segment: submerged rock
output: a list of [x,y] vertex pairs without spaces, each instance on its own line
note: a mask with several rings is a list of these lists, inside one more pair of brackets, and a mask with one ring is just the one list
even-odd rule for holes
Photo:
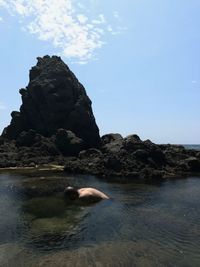
[[6,243],[0,245],[0,266],[9,267],[18,266],[23,267],[27,266],[32,267],[38,266],[38,258],[37,260],[34,254],[31,250],[29,250],[21,245],[14,243]]
[[72,231],[74,226],[72,223],[71,225],[68,219],[62,218],[53,217],[51,218],[40,218],[33,221],[31,225],[30,230],[31,235],[35,236],[54,235],[60,235],[64,232],[66,236],[66,233]]
[[23,211],[32,215],[36,217],[37,218],[49,218],[59,216],[61,216],[64,212],[66,208],[66,206],[63,199],[59,196],[57,195],[53,196],[55,195],[52,196],[34,197],[25,202],[25,203],[23,206]]
[[[29,197],[33,198],[35,197],[39,198],[48,196],[52,195],[56,193],[63,192],[64,188],[69,185],[67,184],[66,178],[56,177],[41,177],[36,175],[36,177],[30,177],[32,176],[30,170],[25,171],[23,172],[19,170],[19,173],[25,174],[29,177],[24,177],[20,179],[20,182],[14,184],[11,182],[3,186],[0,186],[0,192],[10,192],[20,194]],[[58,212],[61,207],[61,206],[58,201],[55,208]],[[47,208],[47,212],[49,212],[52,207],[53,210],[54,208],[50,203],[48,204],[52,206]],[[43,203],[43,201],[40,201],[44,204],[41,204],[40,208],[43,209],[43,206],[47,203]],[[36,210],[39,206],[39,201],[37,201],[35,206],[37,206]],[[38,200],[33,200],[33,204],[32,207],[34,207],[34,202]],[[41,173],[46,171],[42,170]]]

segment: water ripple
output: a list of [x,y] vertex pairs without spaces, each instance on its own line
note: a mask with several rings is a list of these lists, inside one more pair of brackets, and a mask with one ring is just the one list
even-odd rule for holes
[[[6,258],[12,259],[9,267],[20,266],[22,258],[15,258],[15,253],[23,247],[22,251],[30,251],[24,256],[23,252],[21,257],[26,257],[26,265],[44,267],[59,266],[137,266],[146,266],[150,267],[159,266],[181,266],[200,266],[200,223],[200,210],[199,206],[200,184],[200,179],[194,178],[170,181],[157,185],[138,184],[131,182],[123,184],[117,183],[111,184],[93,177],[69,177],[69,184],[97,187],[113,198],[108,201],[104,201],[92,206],[80,206],[67,204],[61,194],[45,197],[26,198],[15,190],[10,190],[10,184],[16,185],[22,177],[14,177],[7,175],[6,179],[0,175],[0,254],[0,265]],[[38,266],[34,263],[36,259]]]

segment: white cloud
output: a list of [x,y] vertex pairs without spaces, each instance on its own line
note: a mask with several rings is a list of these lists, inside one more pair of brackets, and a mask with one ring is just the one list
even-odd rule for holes
[[4,18],[0,17],[0,22],[4,20],[2,19]]
[[0,110],[5,110],[6,108],[6,107],[1,101],[0,103]]
[[0,0],[0,6],[5,7],[7,7],[7,4],[5,0]]
[[97,19],[93,20],[92,21],[93,24],[105,24],[106,22],[105,16],[102,14],[100,14]]
[[118,12],[116,11],[114,11],[113,14],[114,18],[118,19],[119,21],[120,19],[120,17]]
[[79,21],[81,24],[85,24],[88,20],[88,19],[85,15],[81,14],[78,14],[77,17]]
[[114,28],[110,25],[107,26],[107,31],[111,33],[110,34],[114,35],[118,35],[121,34],[127,30],[127,27],[123,27],[119,26],[114,29],[112,29]]
[[197,84],[197,82],[198,81],[194,80],[193,79],[192,84]]
[[96,18],[90,19],[86,15],[81,13],[84,9],[82,4],[78,3],[75,4],[76,1],[72,0],[12,0],[8,1],[4,0],[0,0],[0,7],[6,8],[10,14],[19,16],[19,22],[22,23],[22,27],[32,34],[36,35],[38,39],[52,42],[55,48],[59,48],[64,56],[75,59],[82,64],[93,58],[95,50],[101,48],[105,43],[103,37],[106,31],[110,33],[107,27],[107,22],[104,14],[99,14]]

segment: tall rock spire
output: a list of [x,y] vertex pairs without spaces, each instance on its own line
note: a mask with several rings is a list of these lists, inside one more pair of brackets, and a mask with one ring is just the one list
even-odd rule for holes
[[30,80],[28,86],[24,89],[20,89],[20,93],[22,97],[22,104],[19,113],[15,111],[11,113],[12,119],[10,125],[4,129],[2,136],[9,139],[17,139],[21,132],[32,129],[41,135],[49,137],[56,133],[57,130],[61,128],[74,132],[77,137],[81,138],[84,142],[86,147],[97,147],[100,143],[99,130],[96,124],[91,105],[91,101],[87,95],[83,86],[77,79],[60,57],[54,56],[45,56],[42,58],[37,58],[38,62],[30,71]]

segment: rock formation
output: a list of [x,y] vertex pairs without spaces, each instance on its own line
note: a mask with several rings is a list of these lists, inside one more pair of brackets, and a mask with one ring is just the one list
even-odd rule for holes
[[65,172],[84,174],[90,174],[111,177],[128,177],[137,179],[154,180],[158,180],[168,177],[175,177],[194,174],[200,176],[200,151],[186,149],[182,146],[166,145],[158,145],[153,143],[149,140],[143,141],[136,134],[128,136],[124,138],[119,134],[107,134],[100,138],[99,131],[94,118],[91,106],[91,102],[86,93],[84,88],[78,81],[74,75],[59,57],[54,56],[52,57],[46,56],[38,59],[37,65],[30,70],[30,82],[26,88],[19,91],[22,96],[22,105],[19,112],[15,111],[11,113],[12,119],[11,124],[5,129],[0,137],[0,168],[11,167],[34,167],[38,165],[52,164],[65,166]]
[[200,152],[190,149],[186,149],[182,146],[170,145],[158,145],[153,143],[149,140],[142,141],[137,135],[131,135],[124,138],[119,134],[109,134],[102,136],[102,145],[101,149],[90,149],[80,152],[78,157],[75,159],[66,159],[65,172],[97,175],[111,178],[112,177],[119,177],[124,179],[125,177],[146,180],[158,180],[169,177],[181,177],[194,174],[199,176],[200,172]]
[[[11,113],[12,119],[10,125],[4,129],[2,136],[10,140],[24,139],[24,137],[29,130],[33,130],[38,134],[45,137],[50,137],[55,134],[61,128],[69,131],[83,143],[85,148],[98,147],[100,144],[99,130],[95,121],[91,106],[91,102],[83,86],[77,79],[60,57],[54,56],[45,56],[42,58],[38,58],[37,65],[30,70],[30,80],[28,86],[24,89],[20,89],[20,93],[22,97],[22,104],[19,112],[15,111]],[[32,135],[34,133],[29,133],[29,140]]]

